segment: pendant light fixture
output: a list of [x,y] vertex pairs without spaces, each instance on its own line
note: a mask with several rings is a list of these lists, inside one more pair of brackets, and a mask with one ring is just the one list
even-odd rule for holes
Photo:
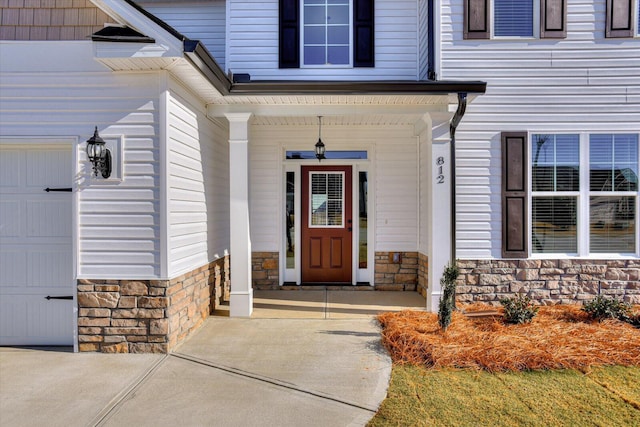
[[315,145],[315,152],[316,158],[320,161],[325,158],[325,146],[321,139],[321,138],[322,116],[318,116],[319,126],[319,136],[318,141]]

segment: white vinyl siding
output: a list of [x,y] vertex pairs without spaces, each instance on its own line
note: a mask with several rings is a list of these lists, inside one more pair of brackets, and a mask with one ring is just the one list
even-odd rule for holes
[[278,69],[278,2],[274,0],[268,2],[253,0],[230,2],[229,7],[227,68],[235,73],[250,73],[253,80],[313,79],[318,80],[356,79],[361,80],[387,80],[391,79],[416,80],[418,71],[417,32],[417,1],[395,0],[379,0],[375,2],[375,67],[369,68],[311,69],[307,68],[295,69]]
[[174,277],[202,266],[224,255],[229,246],[228,223],[229,219],[228,140],[228,131],[222,120],[214,122],[206,117],[205,106],[178,84],[172,84],[168,108],[168,125],[167,136],[168,158],[168,187],[169,211],[168,215],[169,263],[169,277]]
[[282,177],[279,167],[281,160],[281,153],[277,137],[271,131],[264,135],[262,129],[258,130],[253,127],[249,139],[249,153],[250,211],[251,239],[252,251],[256,252],[263,251],[279,251],[284,233],[280,231],[284,217],[280,217],[281,208],[280,199]]
[[185,36],[193,40],[199,40],[212,55],[221,67],[225,70],[226,46],[226,5],[224,0],[210,0],[205,2],[199,1],[171,3],[170,1],[164,2],[139,2],[140,6],[164,21]]
[[389,143],[378,144],[376,148],[376,191],[375,198],[376,220],[376,251],[417,251],[418,241],[418,155],[416,140],[409,135],[397,132],[395,137],[391,139]]
[[[78,137],[79,170],[76,180],[78,191],[79,233],[78,278],[106,278],[115,279],[156,278],[160,272],[159,192],[157,107],[158,79],[155,73],[114,74],[94,61],[92,42],[76,42],[55,42],[55,50],[51,42],[13,42],[0,44],[2,79],[0,136]],[[85,141],[92,135],[95,125],[99,128],[101,137],[121,136],[124,147],[124,180],[120,182],[109,182],[99,179],[89,179],[90,165],[86,162]],[[43,72],[42,63],[48,64]]]
[[613,40],[604,38],[605,2],[581,0],[568,3],[568,30],[566,39],[552,42],[542,40],[510,41],[493,40],[468,42],[463,40],[463,2],[459,0],[444,0],[442,11],[442,79],[466,79],[487,81],[487,92],[470,103],[456,134],[457,178],[457,245],[459,258],[501,258],[501,203],[500,131],[526,131],[530,133],[567,133],[584,132],[607,133],[637,133],[640,129],[640,73],[640,43],[637,39]]

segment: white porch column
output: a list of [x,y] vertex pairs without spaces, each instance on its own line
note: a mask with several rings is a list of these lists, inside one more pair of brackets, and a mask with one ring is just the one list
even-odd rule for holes
[[448,263],[451,253],[451,228],[450,196],[451,183],[449,123],[450,115],[445,118],[437,118],[432,116],[433,121],[432,134],[432,142],[429,154],[429,171],[428,192],[430,211],[428,222],[428,260],[429,264],[428,273],[427,310],[434,312],[438,311],[442,290],[440,280],[445,267]]
[[230,199],[230,266],[231,274],[230,317],[250,317],[253,309],[253,295],[251,269],[251,253],[249,207],[249,171],[248,142],[249,120],[252,113],[227,113],[226,117],[229,123]]

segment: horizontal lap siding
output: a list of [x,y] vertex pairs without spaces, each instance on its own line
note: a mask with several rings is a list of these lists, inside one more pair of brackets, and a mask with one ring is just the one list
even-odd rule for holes
[[252,1],[247,0],[230,2],[227,64],[229,69],[235,73],[250,73],[253,80],[278,79],[318,79],[322,80],[351,79],[373,80],[378,79],[404,79],[415,80],[418,72],[417,57],[417,8],[416,1],[380,0],[375,1],[375,68],[366,68],[278,69],[278,1]]
[[416,138],[408,128],[397,128],[388,135],[384,132],[376,138],[375,167],[375,180],[376,244],[375,251],[417,251],[418,241],[418,151]]
[[461,258],[501,258],[501,192],[500,131],[555,132],[640,132],[640,39],[604,39],[605,0],[593,2],[583,0],[568,3],[568,34],[565,40],[497,41],[462,41],[463,8],[461,0],[443,1],[442,41],[442,79],[475,79],[487,81],[487,93],[475,99],[469,106],[456,134],[457,154],[457,206],[458,254]]
[[212,0],[205,2],[180,2],[176,4],[152,2],[140,2],[139,4],[151,13],[164,21],[188,38],[201,41],[222,68],[225,68],[226,19],[225,21],[226,8],[224,0]]
[[228,142],[228,131],[221,123],[212,121],[206,117],[205,106],[178,85],[173,84],[168,109],[168,144],[169,252],[169,276],[173,277],[192,270],[223,256],[229,245],[228,223],[229,217]]
[[[79,195],[79,258],[78,273],[80,278],[110,278],[114,279],[153,278],[159,275],[159,196],[157,98],[158,79],[156,74],[115,74],[107,71],[93,60],[92,44],[88,42],[57,42],[55,52],[50,42],[27,42],[1,46],[2,67],[0,113],[0,136],[48,136],[70,137],[77,136],[79,144],[80,172],[76,179]],[[85,142],[92,134],[94,126],[98,126],[101,137],[122,136],[124,149],[124,180],[120,182],[106,182],[101,179],[87,180],[91,168],[86,160]],[[44,72],[41,64],[48,64]]]
[[280,145],[281,139],[269,131],[267,136],[262,134],[262,130],[252,127],[249,146],[249,183],[251,239],[252,251],[257,252],[277,252],[280,248],[282,224],[283,220],[278,214],[283,210],[280,206],[280,196],[281,192],[280,183],[282,182],[280,166]]

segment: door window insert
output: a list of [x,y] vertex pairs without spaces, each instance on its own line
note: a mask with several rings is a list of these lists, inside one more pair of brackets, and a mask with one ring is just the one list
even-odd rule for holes
[[322,227],[338,227],[342,228],[344,225],[344,214],[343,210],[344,202],[344,172],[311,172],[310,181],[310,219],[309,227],[315,228]]

